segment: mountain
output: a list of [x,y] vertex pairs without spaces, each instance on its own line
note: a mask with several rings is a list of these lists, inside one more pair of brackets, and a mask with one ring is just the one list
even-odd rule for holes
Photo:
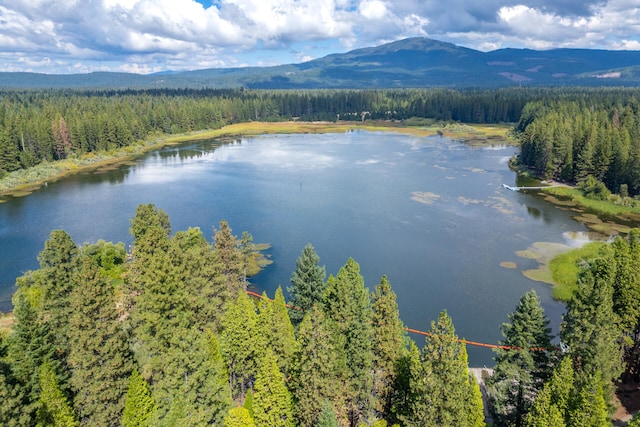
[[0,73],[0,88],[141,88],[233,88],[240,87],[262,89],[358,88],[448,87],[455,88],[478,87],[537,86],[640,86],[640,51],[619,51],[576,49],[556,49],[541,51],[526,49],[502,49],[489,52],[483,52],[427,38],[410,38],[378,46],[354,50],[346,53],[332,54],[309,62],[268,67],[222,68],[178,72],[170,71],[148,75],[103,72],[86,74],[58,75],[30,73]]

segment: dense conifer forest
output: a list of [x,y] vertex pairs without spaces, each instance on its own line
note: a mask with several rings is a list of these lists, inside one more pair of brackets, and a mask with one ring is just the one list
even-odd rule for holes
[[[553,337],[535,291],[526,293],[502,327],[504,349],[496,351],[494,375],[484,379],[483,390],[468,371],[466,346],[457,339],[453,320],[445,310],[425,328],[431,335],[414,342],[405,332],[390,281],[383,276],[377,284],[365,284],[356,260],[348,259],[340,270],[327,275],[312,245],[302,248],[287,290],[256,300],[245,293],[250,286],[247,275],[256,254],[248,232],[236,237],[225,220],[216,226],[212,242],[197,227],[173,233],[167,213],[152,205],[140,205],[131,221],[132,246],[102,241],[78,246],[64,230],[53,230],[38,257],[40,268],[18,278],[13,303],[16,323],[10,333],[0,333],[0,424],[10,426],[201,426],[483,426],[486,413],[497,426],[610,426],[616,387],[640,381],[640,232],[635,230],[605,246],[599,256],[583,264],[578,289],[567,305],[559,337]],[[577,182],[594,197],[606,197],[610,190],[631,197],[640,193],[640,92],[634,89],[512,89],[496,90],[247,91],[243,90],[172,90],[87,92],[55,91],[4,92],[0,94],[0,170],[5,173],[64,158],[129,146],[156,135],[180,133],[254,120],[405,120],[413,118],[476,123],[515,123],[514,134],[522,145],[519,163],[548,178]]]
[[0,335],[0,424],[10,426],[60,425],[107,426],[385,426],[484,426],[485,410],[499,426],[609,426],[616,384],[640,380],[640,232],[634,231],[606,246],[598,258],[585,265],[577,293],[568,304],[560,335],[561,347],[552,335],[535,291],[526,293],[502,327],[503,345],[511,348],[497,350],[494,375],[485,379],[486,408],[478,381],[469,373],[466,347],[456,334],[453,320],[444,309],[429,327],[426,340],[412,341],[404,330],[390,281],[384,276],[371,289],[365,285],[358,263],[349,258],[338,272],[327,275],[311,243],[303,249],[292,271],[288,305],[280,287],[272,298],[254,299],[245,292],[250,285],[245,272],[255,254],[249,233],[236,237],[227,222],[221,220],[210,243],[198,227],[172,233],[169,217],[154,205],[140,205],[131,221],[132,247],[127,251],[123,245],[103,241],[78,246],[64,230],[53,230],[38,257],[40,268],[18,277],[14,300],[16,324],[10,334]]

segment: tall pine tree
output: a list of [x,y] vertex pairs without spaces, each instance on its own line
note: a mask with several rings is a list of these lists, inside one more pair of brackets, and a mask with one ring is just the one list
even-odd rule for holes
[[319,266],[320,259],[312,245],[308,243],[296,261],[296,270],[292,273],[291,280],[291,287],[286,288],[291,296],[291,305],[300,309],[291,313],[292,322],[297,325],[301,322],[306,312],[310,310],[313,305],[322,301],[325,288],[325,279],[326,275],[325,268]]
[[127,393],[125,397],[125,406],[123,411],[121,423],[123,427],[146,427],[150,426],[150,422],[156,407],[147,383],[139,373],[137,369],[134,369],[129,379]]
[[310,309],[300,325],[299,336],[292,364],[291,387],[296,404],[295,409],[297,424],[302,427],[311,427],[315,425],[324,405],[345,406],[340,402],[347,389],[341,380],[346,367],[346,361],[340,347],[345,345],[334,336],[330,322],[319,307],[315,305]]
[[101,274],[98,265],[92,257],[83,256],[81,262],[80,269],[73,278],[74,284],[70,301],[72,309],[68,332],[70,347],[68,362],[71,369],[70,383],[74,393],[73,405],[80,420],[83,425],[116,425],[121,418],[129,377],[133,368],[133,360],[129,348],[129,343],[117,310],[114,289],[109,280]]
[[295,426],[293,415],[293,399],[285,384],[284,377],[278,368],[275,356],[268,350],[262,360],[262,363],[255,382],[253,410],[256,427],[291,427]]
[[336,333],[345,337],[344,353],[346,354],[348,386],[347,400],[349,409],[351,425],[356,425],[358,421],[371,417],[372,405],[371,397],[372,385],[373,357],[372,343],[373,339],[372,316],[371,304],[368,291],[365,287],[358,263],[349,258],[346,264],[341,268],[336,277],[329,277],[324,297],[325,311],[336,327]]
[[577,293],[567,304],[567,310],[561,325],[561,332],[563,340],[569,347],[576,371],[580,373],[591,374],[595,372],[600,372],[607,403],[612,401],[614,389],[614,383],[623,371],[624,364],[622,347],[619,340],[620,332],[618,319],[613,310],[613,283],[615,275],[615,264],[610,258],[610,252],[606,249],[603,257],[595,259],[581,277]]
[[373,390],[376,401],[376,411],[385,418],[390,415],[392,399],[397,375],[397,365],[399,360],[405,352],[407,338],[400,318],[395,295],[387,278],[384,275],[374,289],[372,306],[373,314],[372,322],[373,328],[374,378]]
[[425,418],[430,424],[435,425],[477,426],[484,418],[482,404],[478,405],[475,379],[471,377],[468,371],[468,359],[465,345],[458,340],[452,320],[445,310],[439,314],[437,322],[432,322],[421,357],[422,367],[425,376],[426,394],[426,400],[422,405],[426,411]]
[[551,341],[552,337],[546,316],[535,291],[528,291],[520,300],[514,312],[509,315],[510,323],[502,324],[502,332],[505,339],[500,343],[506,346],[517,348],[517,350],[505,349],[497,349],[496,364],[493,375],[488,382],[488,386],[491,399],[491,410],[495,420],[499,425],[510,426],[522,426],[523,418],[528,412],[544,382],[549,377],[554,365]]
[[283,374],[287,375],[289,371],[289,366],[295,347],[295,336],[294,329],[289,316],[289,310],[286,306],[283,294],[281,287],[277,287],[273,302],[263,298],[260,303],[260,311],[258,318],[260,333],[264,340],[266,347],[272,351],[276,358],[279,369]]

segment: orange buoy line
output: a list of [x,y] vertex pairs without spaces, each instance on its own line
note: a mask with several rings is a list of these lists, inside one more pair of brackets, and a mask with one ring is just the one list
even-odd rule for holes
[[[522,348],[513,346],[490,344],[472,341],[464,340],[466,339],[457,338],[457,342],[463,343],[463,344],[476,346],[480,347],[500,349],[513,350],[522,350]],[[433,336],[434,334],[427,332],[414,329],[406,327],[402,327],[405,331],[425,336]],[[247,290],[246,291],[247,294],[253,297],[266,300],[270,302],[274,302],[275,301],[263,295]],[[287,308],[300,311],[301,309],[297,307],[284,303]],[[531,348],[530,351],[545,351],[548,349],[542,348]]]

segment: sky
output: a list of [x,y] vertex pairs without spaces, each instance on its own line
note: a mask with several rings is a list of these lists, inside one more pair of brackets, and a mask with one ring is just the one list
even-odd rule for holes
[[61,74],[106,71],[148,73],[223,67],[264,66],[303,62],[330,54],[377,45],[409,37],[426,37],[484,51],[508,47],[546,49],[561,47],[640,50],[640,0],[0,0],[0,71],[22,71]]

